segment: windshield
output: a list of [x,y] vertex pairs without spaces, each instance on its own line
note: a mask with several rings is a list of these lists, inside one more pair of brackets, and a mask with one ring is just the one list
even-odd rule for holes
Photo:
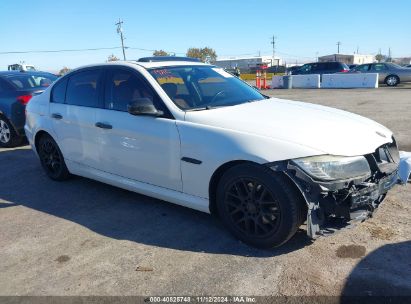
[[36,89],[44,89],[53,83],[57,78],[57,77],[51,74],[37,74],[35,75],[23,73],[18,73],[20,74],[6,76],[5,79],[13,85],[17,90]]
[[247,102],[266,99],[265,97],[256,90],[236,77],[220,68],[212,66],[181,66],[177,67],[167,67],[148,70],[151,74],[162,87],[173,102],[180,108],[184,110],[192,110],[209,109],[214,107],[231,106],[241,104]]

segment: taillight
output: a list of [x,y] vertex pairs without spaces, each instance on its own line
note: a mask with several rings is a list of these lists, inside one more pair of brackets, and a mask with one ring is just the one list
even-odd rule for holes
[[32,97],[32,95],[22,95],[17,97],[17,101],[24,105],[28,105],[27,104],[30,100]]
[[345,73],[350,71],[348,69],[344,69],[339,72]]

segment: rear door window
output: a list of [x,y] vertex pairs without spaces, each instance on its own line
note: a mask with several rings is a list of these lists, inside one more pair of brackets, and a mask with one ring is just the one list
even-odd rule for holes
[[319,63],[315,63],[311,64],[311,72],[313,72],[320,71],[321,69],[321,64]]
[[84,106],[89,107],[98,107],[98,102],[100,87],[100,79],[103,72],[99,69],[95,70],[90,70],[79,72],[73,75],[69,78],[67,87],[66,96],[66,103],[72,105]]
[[338,70],[340,67],[339,63],[335,62],[330,62],[328,63],[327,64],[327,68],[325,69],[330,70]]
[[354,71],[355,69],[355,71],[364,72],[368,72],[369,70],[369,64],[365,64],[367,65],[362,65],[355,67]]
[[387,69],[386,65],[382,63],[377,63],[379,64],[373,64],[371,68],[371,71],[379,72],[380,71],[385,71]]
[[66,78],[56,83],[52,89],[52,94],[51,101],[55,103],[65,103],[65,98],[67,85],[68,79]]
[[311,71],[312,69],[312,65],[310,64],[305,64],[307,65],[303,65],[300,70],[303,72],[307,73]]

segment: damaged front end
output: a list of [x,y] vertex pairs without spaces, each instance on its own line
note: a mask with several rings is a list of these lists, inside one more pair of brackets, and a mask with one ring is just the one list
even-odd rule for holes
[[[347,161],[340,165],[330,156],[324,160],[328,156],[307,158],[296,160],[290,160],[284,163],[269,165],[273,170],[282,171],[288,175],[298,187],[306,201],[308,206],[307,219],[307,234],[312,238],[332,233],[337,230],[350,224],[367,219],[384,199],[387,192],[397,183],[398,177],[399,153],[394,138],[391,143],[385,144],[377,148],[374,153],[352,158],[339,158]],[[345,171],[352,172],[353,177],[348,177]]]

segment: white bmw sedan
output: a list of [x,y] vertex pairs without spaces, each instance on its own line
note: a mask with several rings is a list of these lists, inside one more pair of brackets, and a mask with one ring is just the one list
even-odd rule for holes
[[26,134],[46,173],[51,179],[59,181],[69,178],[72,173],[205,212],[217,215],[237,238],[250,245],[267,248],[281,245],[291,238],[302,223],[307,222],[307,234],[313,238],[326,233],[338,222],[339,227],[369,217],[396,182],[399,156],[395,140],[391,131],[377,123],[361,116],[322,106],[267,97],[232,75],[215,66],[186,60],[168,61],[159,59],[152,62],[135,61],[108,63],[79,68],[61,78],[39,96],[33,97],[27,107]]

